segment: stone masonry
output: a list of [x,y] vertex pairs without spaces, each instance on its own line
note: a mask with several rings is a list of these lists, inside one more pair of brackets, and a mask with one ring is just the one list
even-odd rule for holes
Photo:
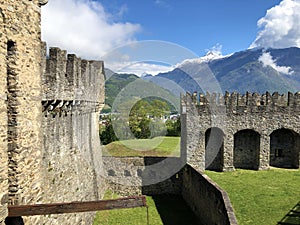
[[[98,123],[99,113],[104,103],[104,85],[105,79],[103,62],[83,60],[58,48],[50,48],[48,55],[45,43],[41,43],[40,17],[40,8],[48,0],[0,0],[0,138],[0,225],[4,224],[4,220],[8,215],[8,206],[79,201],[87,201],[100,199],[106,187],[104,178],[111,181],[110,186],[115,184],[114,179],[120,177],[137,183],[131,190],[137,193],[161,193],[164,189],[176,193],[184,192],[187,200],[194,196],[198,186],[202,187],[202,200],[211,192],[218,207],[213,204],[209,209],[211,214],[228,211],[222,201],[223,195],[218,191],[211,191],[212,185],[203,181],[198,172],[206,169],[221,170],[230,170],[235,168],[266,169],[270,166],[293,168],[299,168],[300,124],[300,93],[283,95],[277,93],[261,95],[248,93],[243,96],[235,93],[222,96],[214,94],[205,96],[197,94],[182,96],[182,119],[181,157],[177,159],[169,159],[171,163],[165,163],[166,168],[174,168],[179,164],[185,171],[174,171],[173,176],[162,179],[161,168],[153,169],[153,165],[161,163],[162,159],[121,159],[129,162],[125,166],[119,167],[119,161],[114,158],[105,158],[105,163],[113,166],[104,171],[102,162]],[[24,218],[26,224],[65,224],[92,224],[94,213],[79,213],[77,214],[38,216]],[[191,202],[195,212],[202,205],[198,202]],[[114,190],[124,193],[128,191],[117,185]],[[153,182],[145,183],[158,177],[161,182],[157,184]],[[221,220],[228,213],[222,213]],[[169,161],[164,158],[163,163]]]
[[[45,0],[0,0],[0,107],[0,134],[1,138],[0,147],[0,201],[0,224],[4,224],[4,221],[8,214],[7,205],[25,205],[43,203],[96,200],[100,198],[105,187],[100,175],[102,170],[101,151],[99,140],[97,123],[99,114],[104,101],[104,73],[103,62],[81,60],[74,55],[66,55],[66,52],[56,48],[51,48],[47,57],[45,44],[41,43],[40,22],[40,7],[48,2]],[[83,213],[71,215],[53,216],[41,216],[24,218],[26,224],[91,224],[93,219],[93,213]],[[96,153],[99,160],[95,157]]]
[[[46,179],[44,179],[43,188],[43,203],[82,201],[91,201],[100,199],[105,189],[104,182],[102,178],[102,162],[99,135],[98,118],[104,102],[104,87],[105,79],[103,62],[82,60],[74,55],[67,55],[66,51],[56,48],[50,48],[49,53],[49,57],[46,57],[46,45],[43,43],[42,70],[42,97],[43,115],[42,119],[43,141],[42,163]],[[94,213],[82,213],[78,214],[52,215],[48,217],[42,217],[41,220],[47,224],[92,224]]]
[[299,168],[300,130],[300,93],[281,95],[277,93],[271,94],[267,92],[265,95],[246,93],[244,96],[236,93],[222,95],[214,94],[203,95],[198,93],[188,94],[181,96],[182,114],[182,139],[181,150],[185,156],[188,163],[202,171],[206,169],[221,171],[231,170],[235,168],[252,169],[267,169],[271,166],[287,168]]
[[1,144],[0,152],[1,158],[1,168],[0,197],[1,201],[0,214],[0,223],[1,225],[7,214],[7,204],[33,204],[41,201],[42,197],[41,182],[42,177],[39,172],[42,158],[41,147],[41,117],[42,113],[41,106],[41,78],[40,55],[41,44],[40,39],[40,7],[44,2],[37,0],[25,0],[21,1],[7,0],[0,0],[0,7],[0,94]]
[[109,157],[105,156],[103,160],[104,169],[103,174],[108,186],[109,190],[122,196],[142,195],[173,194],[180,194],[181,185],[180,183],[178,174],[185,164],[186,163],[180,159],[182,158],[172,157]]

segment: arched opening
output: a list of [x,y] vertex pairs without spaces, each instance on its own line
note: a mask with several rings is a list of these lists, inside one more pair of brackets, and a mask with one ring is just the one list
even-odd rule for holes
[[258,169],[259,165],[260,140],[260,134],[257,132],[253,130],[249,129],[245,129],[245,130],[238,131],[234,136],[234,166],[235,168],[248,169]]
[[279,129],[274,131],[273,131],[271,135],[270,136],[270,166],[278,167],[283,168],[299,168],[299,151],[300,147],[299,134],[291,130],[287,129]]
[[209,170],[220,171],[224,170],[223,169],[223,162],[224,142],[224,135],[223,131],[219,128],[215,127],[211,128],[209,128],[205,133],[205,168]]

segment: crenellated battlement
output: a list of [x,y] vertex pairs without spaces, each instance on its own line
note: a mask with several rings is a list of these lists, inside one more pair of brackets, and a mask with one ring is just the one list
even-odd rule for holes
[[99,108],[100,105],[104,103],[104,86],[105,80],[104,69],[104,65],[102,61],[90,61],[79,58],[73,54],[67,54],[66,51],[56,47],[50,47],[48,57],[47,55],[46,44],[42,43],[42,60],[43,58],[42,66],[43,110],[46,111],[60,111],[69,112],[73,107],[82,108],[84,105],[86,109]]
[[90,61],[79,58],[73,54],[67,54],[66,51],[56,47],[50,47],[48,56],[47,57],[46,44],[43,43],[43,72],[42,76],[43,88],[43,100],[81,100],[95,102],[102,102],[101,95],[101,86],[95,86],[105,80],[104,73],[104,66],[103,61]]
[[[101,170],[102,162],[100,157],[93,157],[101,155],[101,149],[99,137],[99,133],[98,120],[101,109],[104,104],[104,97],[105,93],[104,89],[105,81],[104,66],[102,61],[90,61],[82,59],[73,54],[67,54],[67,51],[54,47],[50,48],[47,55],[46,44],[42,43],[42,61],[41,65],[42,73],[42,121],[41,125],[43,134],[43,163],[45,171],[44,193],[47,198],[46,202],[60,202],[75,201],[78,199],[84,199],[88,201],[99,199],[105,187],[99,173],[95,172]],[[83,214],[81,218],[89,224],[92,224],[93,214]],[[64,214],[63,216],[56,219],[55,224],[65,224],[66,218]],[[67,220],[69,224],[77,224],[69,217]],[[64,179],[68,179],[67,184]]]
[[299,147],[300,119],[299,115],[300,109],[300,92],[294,93],[280,94],[276,92],[272,94],[268,92],[261,94],[248,92],[244,95],[237,93],[230,93],[226,92],[225,94],[208,93],[204,95],[200,93],[187,94],[181,96],[181,124],[182,128],[181,133],[181,151],[186,153],[187,157],[187,162],[197,167],[201,170],[207,169],[221,171],[227,171],[235,168],[250,169],[267,169],[271,166],[287,168],[299,168]]
[[189,102],[197,107],[200,112],[209,112],[212,110],[222,109],[229,113],[236,113],[272,111],[280,111],[284,110],[295,111],[300,112],[300,92],[294,93],[288,92],[288,94],[279,94],[277,91],[272,94],[268,92],[264,94],[246,92],[246,94],[242,94],[234,92],[232,93],[226,92],[224,95],[219,93],[207,93],[205,94],[196,92],[192,94],[188,93],[182,97],[186,103]]

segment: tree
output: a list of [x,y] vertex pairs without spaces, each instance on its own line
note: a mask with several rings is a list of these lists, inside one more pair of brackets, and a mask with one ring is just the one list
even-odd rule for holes
[[167,132],[167,136],[180,136],[181,134],[181,126],[180,117],[178,117],[175,121],[173,120],[167,120],[166,122]]
[[[111,115],[111,117],[107,119],[106,125],[100,134],[101,142],[105,145],[118,140],[118,138],[124,139],[128,139],[132,138],[132,137],[126,128],[129,126],[131,132],[135,138],[142,139],[153,138],[153,137],[166,135],[166,133],[170,133],[172,132],[167,130],[172,130],[173,134],[177,128],[173,127],[175,124],[169,124],[170,129],[166,125],[164,121],[164,117],[169,113],[169,107],[167,103],[161,100],[155,99],[142,99],[136,102],[131,109],[129,115],[129,124],[128,122],[128,118],[123,118],[122,115],[126,115],[126,113],[131,106],[135,100],[131,99],[133,100],[120,103],[115,115]],[[112,124],[112,119],[114,123],[114,127]]]
[[111,120],[112,119],[108,119],[107,124],[104,130],[102,131],[100,135],[100,139],[102,144],[106,145],[110,143],[118,140],[118,139],[115,134]]
[[167,111],[169,114],[169,108],[166,102],[159,100],[155,99],[157,100],[154,100],[150,103],[151,107],[151,115],[154,117],[159,118],[165,115]]
[[148,116],[149,111],[151,110],[151,106],[148,102],[141,100],[140,100],[133,106],[130,112],[129,117],[129,126],[132,132],[136,138],[141,139],[149,138],[151,134],[150,132],[149,123],[150,125],[150,120]]
[[169,113],[169,108],[166,102],[156,99],[152,100],[146,99],[142,99],[135,104],[132,108],[129,117],[129,125],[131,130],[135,137],[139,139],[148,138],[152,138],[158,136],[164,135],[166,132],[165,124],[164,123],[163,118],[165,114]]

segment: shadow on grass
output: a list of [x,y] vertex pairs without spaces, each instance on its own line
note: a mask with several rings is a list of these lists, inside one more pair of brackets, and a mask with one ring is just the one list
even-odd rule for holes
[[154,195],[152,197],[155,203],[158,212],[164,225],[201,225],[200,221],[199,220],[186,203],[183,198],[179,195]]
[[278,225],[299,225],[300,223],[300,202],[298,202],[280,222],[278,222]]

